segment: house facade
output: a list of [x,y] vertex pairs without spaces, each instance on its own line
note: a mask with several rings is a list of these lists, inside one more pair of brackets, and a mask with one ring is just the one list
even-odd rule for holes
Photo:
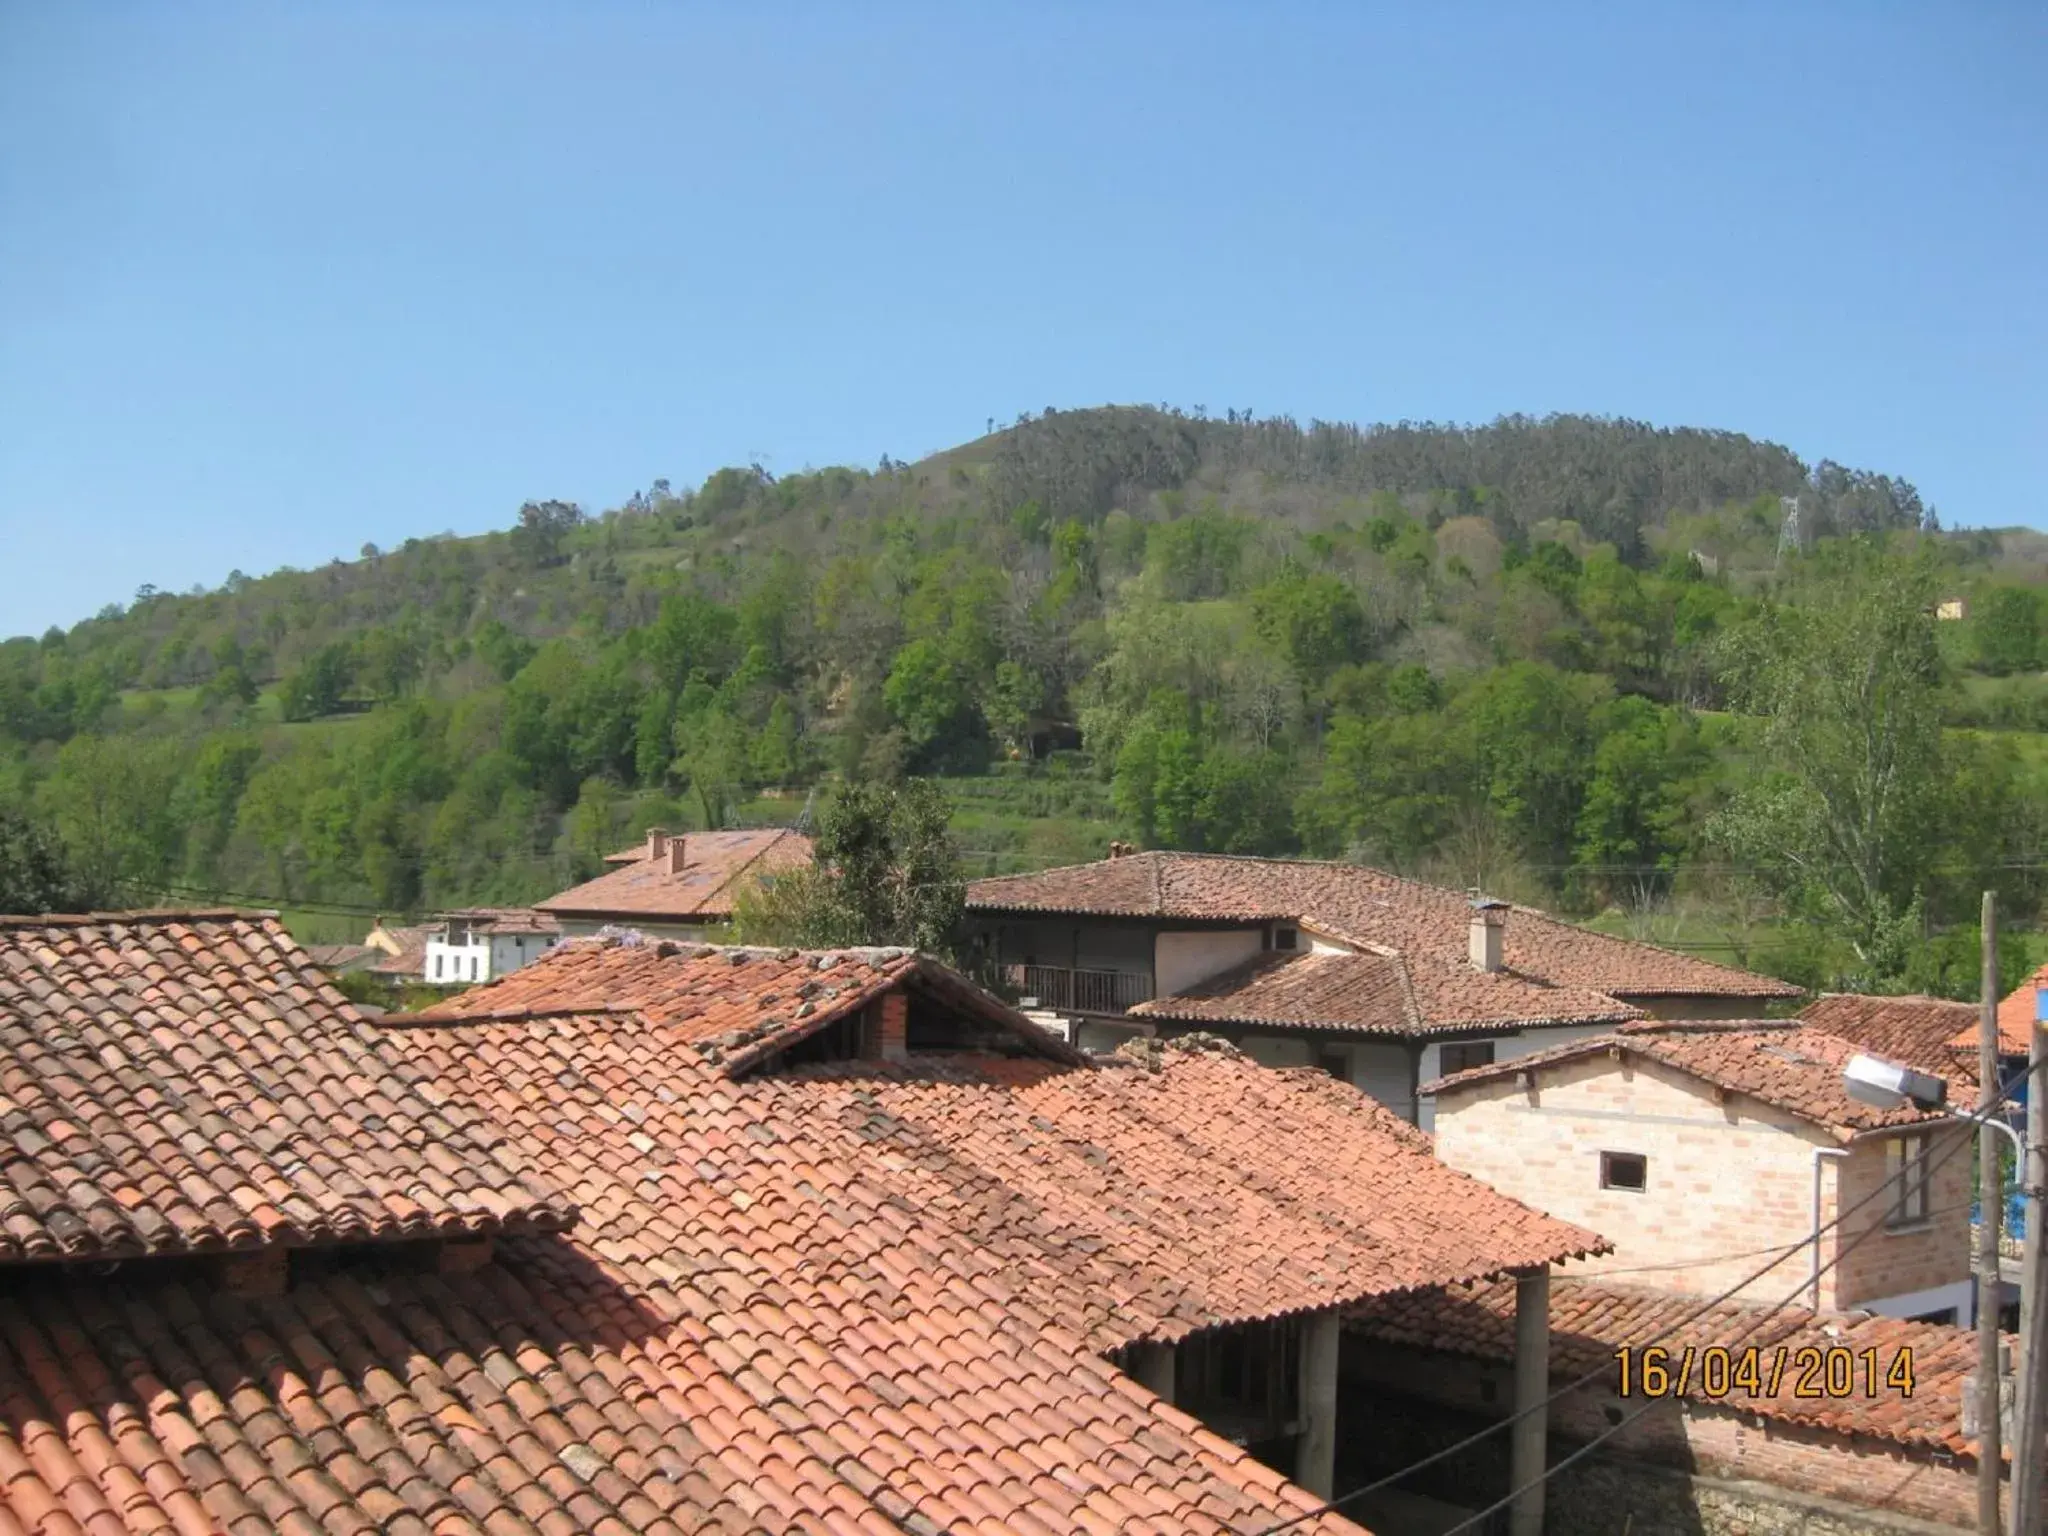
[[607,856],[607,873],[539,902],[536,909],[557,921],[565,937],[591,937],[613,928],[629,928],[652,937],[696,942],[713,936],[732,921],[735,901],[747,888],[766,885],[783,873],[810,865],[812,842],[806,835],[788,828],[672,834],[654,827],[641,845]]
[[1422,1085],[1450,1072],[1540,1051],[1644,1017],[1743,1017],[1799,993],[1784,983],[1576,927],[1529,908],[1473,897],[1351,864],[1123,850],[1109,858],[1086,865],[972,882],[967,893],[968,926],[978,965],[1089,1050],[1106,1051],[1136,1036],[1218,1032],[1267,1065],[1322,1066],[1427,1129],[1434,1111]]
[[431,985],[472,985],[510,974],[537,960],[562,938],[560,926],[551,916],[530,909],[474,908],[446,912],[426,926],[421,979]]
[[1648,1021],[1520,1060],[1474,1069],[1434,1084],[1436,1152],[1444,1161],[1565,1219],[1587,1224],[1612,1239],[1614,1250],[1574,1273],[1624,1275],[1629,1284],[1705,1296],[1736,1286],[1740,1300],[1870,1310],[1894,1318],[1967,1323],[1973,1315],[1970,1225],[1974,1132],[1943,1110],[1878,1109],[1847,1096],[1841,1070],[1862,1047],[1798,1021],[1704,1024]]

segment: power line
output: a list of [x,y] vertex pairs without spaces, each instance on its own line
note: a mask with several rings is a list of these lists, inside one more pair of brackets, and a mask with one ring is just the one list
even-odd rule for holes
[[[1602,1378],[1608,1373],[1605,1364],[1556,1389],[1539,1402],[1326,1504],[1262,1529],[1257,1536],[1273,1536],[1326,1514],[1340,1513],[1344,1505],[1403,1480],[1424,1469],[1468,1449]],[[1885,1180],[1807,1238],[1729,1288],[1707,1299],[1690,1313],[1630,1347],[1647,1348],[1667,1340],[1764,1277],[1800,1249],[1818,1245],[1820,1237],[1841,1226],[1851,1216],[1905,1180],[1907,1169]],[[1441,1536],[1454,1536],[1501,1509],[1569,1465],[1655,1407],[1654,1402],[1643,1406],[1535,1479]],[[1886,1230],[1878,1223],[1848,1243],[1782,1300],[1761,1310],[1735,1338],[1737,1342],[1789,1307],[1821,1275],[1831,1271],[1862,1243]],[[2013,1084],[2007,1084],[1990,1103],[1968,1114],[1948,1117],[1951,1124],[1982,1126],[2010,1097]],[[1974,1138],[1961,1137],[1923,1172],[1923,1183],[1960,1152],[1974,1147]]]

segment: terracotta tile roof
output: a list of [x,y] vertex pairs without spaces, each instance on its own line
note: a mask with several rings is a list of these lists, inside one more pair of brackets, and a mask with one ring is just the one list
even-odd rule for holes
[[[0,1301],[0,1529],[46,1532],[443,1533],[862,1533],[1246,1533],[1316,1506],[1312,1497],[1090,1356],[1056,1326],[1025,1335],[980,1293],[946,1295],[930,1285],[862,1293],[799,1287],[709,1242],[685,1241],[641,1290],[562,1245],[520,1238],[502,1244],[504,1258],[472,1274],[435,1277],[361,1261],[272,1299],[242,1299],[151,1271],[88,1283],[23,1285]],[[1326,1516],[1299,1529],[1335,1536],[1358,1528]]]
[[444,936],[450,923],[466,924],[477,932],[495,935],[548,935],[560,933],[560,923],[553,915],[530,908],[482,908],[453,909],[440,913],[429,929],[436,936]]
[[424,976],[426,955],[425,942],[423,938],[417,943],[408,945],[398,953],[372,962],[367,968],[372,974],[397,978],[418,978]]
[[1842,1137],[1945,1118],[1946,1110],[1924,1111],[1908,1105],[1886,1110],[1852,1099],[1842,1086],[1842,1068],[1865,1047],[1795,1021],[1724,1021],[1711,1023],[1647,1020],[1604,1034],[1444,1077],[1421,1087],[1421,1093],[1439,1095],[1439,1114],[1446,1113],[1441,1097],[1491,1082],[1611,1055],[1655,1062],[1732,1093],[1739,1094],[1832,1130]]
[[[1716,1305],[1663,1341],[1671,1353],[1674,1381],[1685,1350],[1730,1347],[1737,1357],[1751,1346],[1760,1350],[1766,1386],[1778,1352],[1810,1347],[1822,1350],[1877,1351],[1881,1373],[1902,1349],[1910,1350],[1914,1385],[1910,1397],[1881,1389],[1874,1398],[1861,1392],[1860,1362],[1855,1394],[1842,1398],[1796,1396],[1797,1374],[1789,1365],[1774,1396],[1733,1392],[1712,1400],[1694,1388],[1690,1400],[1780,1421],[1954,1453],[1974,1448],[1961,1434],[1959,1408],[1962,1379],[1975,1368],[1975,1334],[1939,1324],[1909,1322],[1860,1312],[1830,1313],[1792,1307],[1773,1314],[1759,1304],[1730,1302]],[[1553,1280],[1551,1299],[1551,1365],[1553,1380],[1575,1378],[1602,1367],[1616,1370],[1615,1351],[1656,1338],[1700,1309],[1703,1298],[1560,1277]],[[1506,1363],[1513,1361],[1514,1287],[1511,1283],[1412,1294],[1371,1302],[1347,1316],[1348,1328],[1381,1342]]]
[[[1352,1090],[1313,1073],[1273,1073],[1191,1043],[1153,1048],[1151,1064],[932,1055],[897,1064],[846,1062],[737,1077],[691,1048],[751,984],[760,994],[843,973],[868,998],[878,977],[928,1004],[964,982],[915,957],[703,954],[694,946],[613,945],[609,963],[574,945],[477,994],[500,1004],[383,1035],[454,1100],[489,1108],[506,1130],[505,1152],[578,1193],[584,1216],[570,1235],[500,1237],[495,1261],[466,1274],[431,1275],[367,1249],[318,1262],[281,1298],[243,1299],[188,1281],[173,1261],[0,1291],[0,1529],[445,1532],[1026,1533],[1246,1534],[1316,1506],[1311,1497],[1106,1364],[1100,1352],[1134,1338],[1178,1336],[1212,1319],[1328,1305],[1390,1287],[1562,1258],[1595,1242],[1434,1162],[1425,1140]],[[553,973],[569,1015],[511,981]],[[1300,1527],[1334,1536],[1357,1528],[1327,1515]]]
[[[1352,864],[1161,852],[1150,852],[1029,874],[994,877],[969,883],[968,907],[980,912],[1035,912],[1221,920],[1314,922],[1355,940],[1458,966],[1466,961],[1470,912],[1466,895]],[[1505,954],[1509,969],[1542,982],[1628,997],[1691,996],[1762,998],[1799,996],[1799,989],[1777,980],[1568,924],[1532,908],[1516,906],[1506,923]]]
[[[1798,1016],[1803,1023],[1856,1043],[1860,1049],[1954,1081],[1975,1082],[1978,1005],[1918,996],[1869,996],[1850,994],[1826,994],[1807,1006]],[[1955,1046],[1959,1033],[1968,1039],[1968,1056]]]
[[[2037,988],[2048,985],[2048,966],[2044,966],[2019,987],[2002,999],[1997,1016],[2001,1053],[2009,1055],[2025,1056],[2029,1053],[2032,1034],[2039,1020]],[[1965,1029],[1959,1031],[1953,1043],[1970,1053],[1970,1060],[1974,1064],[1976,1047],[1976,1023],[1973,1018]]]
[[1130,1009],[1130,1016],[1193,1022],[1287,1025],[1365,1034],[1414,1035],[1469,1028],[1602,1023],[1616,1024],[1641,1017],[1640,1011],[1607,995],[1582,989],[1552,987],[1510,971],[1487,973],[1423,958],[1413,961],[1394,953],[1278,952],[1269,953],[1172,996],[1152,1000]]
[[536,1018],[633,1017],[663,1029],[667,1040],[731,1075],[742,1074],[902,985],[937,992],[955,1006],[971,1009],[1014,1036],[1024,1050],[1069,1063],[1083,1059],[1073,1048],[994,997],[929,958],[896,947],[809,951],[648,941],[633,938],[570,940],[534,964],[443,1001],[411,1017],[419,1023],[502,1022]]
[[358,967],[374,957],[383,954],[380,950],[367,945],[343,943],[339,944],[315,944],[305,946],[305,953],[313,964],[331,973]]
[[810,864],[813,844],[806,835],[787,829],[691,833],[668,840],[671,848],[681,847],[683,862],[679,870],[670,855],[640,858],[536,904],[539,910],[562,916],[706,923],[730,919],[734,897],[745,882]]
[[442,1101],[384,1035],[362,1020],[275,919],[215,911],[0,920],[0,1264],[565,1227],[575,1207],[529,1179],[525,1164],[505,1157],[501,1133],[473,1113]]
[[[702,1044],[726,1036],[749,988],[769,1007],[787,1009],[797,978],[851,975],[830,1016],[893,988],[955,976],[930,960],[649,946],[568,946],[523,971],[420,1015],[410,1038],[424,1065],[481,1102],[536,1108],[517,1122],[536,1163],[583,1191],[592,1176],[577,1159],[596,1151],[622,1185],[620,1200],[587,1196],[582,1242],[714,1218],[740,1190],[747,1208],[794,1213],[786,1240],[812,1274],[840,1272],[898,1241],[959,1267],[960,1284],[991,1269],[1022,1277],[1101,1349],[1238,1320],[1325,1307],[1379,1290],[1489,1274],[1603,1246],[1592,1234],[1552,1220],[1445,1166],[1384,1108],[1318,1073],[1269,1073],[1234,1051],[1176,1045],[1156,1051],[1157,1071],[1127,1062],[1096,1066],[1061,1046],[1017,1060],[947,1054],[810,1066],[734,1080],[733,1058],[707,1059]],[[681,1189],[662,1179],[663,1208],[647,1206],[643,1180],[673,1165],[701,1174]],[[550,978],[562,1005],[604,1002],[604,1009],[563,1016],[546,1007]],[[823,1225],[807,1216],[822,1199],[838,1213]],[[519,1004],[493,1010],[493,992]]]

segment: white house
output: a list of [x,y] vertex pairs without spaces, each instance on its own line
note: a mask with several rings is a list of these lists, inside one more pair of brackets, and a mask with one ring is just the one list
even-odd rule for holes
[[442,913],[428,926],[423,980],[432,985],[476,984],[519,970],[540,957],[563,937],[554,917],[529,909],[475,908]]

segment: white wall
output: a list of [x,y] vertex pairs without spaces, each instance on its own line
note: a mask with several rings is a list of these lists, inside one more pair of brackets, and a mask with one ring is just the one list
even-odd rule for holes
[[1406,1120],[1415,1113],[1410,1074],[1410,1052],[1405,1044],[1382,1042],[1364,1042],[1350,1046],[1353,1067],[1351,1080],[1355,1086]]
[[481,942],[460,945],[452,944],[443,939],[429,939],[426,946],[423,979],[430,984],[442,985],[478,982],[489,979],[491,955],[488,944]]
[[1264,928],[1236,930],[1166,931],[1156,935],[1155,961],[1155,996],[1170,996],[1259,955],[1263,946]]

